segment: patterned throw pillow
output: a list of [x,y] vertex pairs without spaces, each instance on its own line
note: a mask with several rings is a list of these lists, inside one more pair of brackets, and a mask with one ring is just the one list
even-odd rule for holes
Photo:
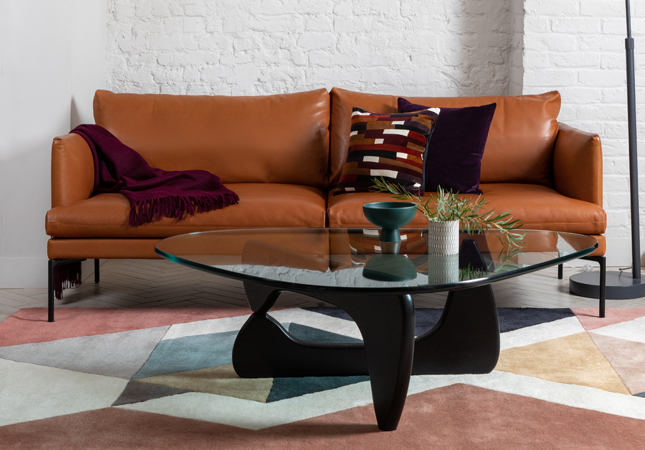
[[373,179],[382,177],[391,182],[400,184],[413,193],[423,193],[424,185],[424,165],[423,158],[436,121],[440,112],[440,108],[430,108],[412,113],[402,113],[380,114],[368,112],[360,108],[353,107],[352,121],[348,154],[338,185],[334,190],[334,195],[349,192],[368,192],[374,184]]

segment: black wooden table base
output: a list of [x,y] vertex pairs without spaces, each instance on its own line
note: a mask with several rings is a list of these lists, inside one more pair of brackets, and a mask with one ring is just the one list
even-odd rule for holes
[[251,307],[254,312],[239,332],[233,348],[233,364],[238,376],[245,378],[369,375],[375,411],[379,428],[388,431],[396,429],[404,406],[411,375],[485,373],[492,371],[498,360],[500,347],[498,318],[494,297],[490,285],[450,292],[442,316],[433,329],[415,339],[414,332],[415,321],[413,300],[410,295],[383,294],[321,293],[301,292],[337,306],[347,312],[356,323],[362,335],[364,344],[321,344],[302,341],[292,336],[267,313],[275,303],[281,291],[268,286],[244,282],[245,290]]

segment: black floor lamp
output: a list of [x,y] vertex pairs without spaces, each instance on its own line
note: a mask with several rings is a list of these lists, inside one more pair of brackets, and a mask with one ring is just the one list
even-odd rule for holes
[[[605,297],[609,299],[629,299],[641,297],[645,297],[645,282],[641,277],[641,264],[639,210],[638,170],[637,151],[637,137],[635,85],[634,50],[634,40],[631,33],[630,1],[626,0],[627,39],[625,39],[626,57],[627,89],[628,119],[629,141],[630,181],[632,254],[632,270],[631,275],[627,272],[606,272]],[[577,295],[596,298],[600,297],[600,278],[598,272],[584,272],[570,277],[570,291]]]

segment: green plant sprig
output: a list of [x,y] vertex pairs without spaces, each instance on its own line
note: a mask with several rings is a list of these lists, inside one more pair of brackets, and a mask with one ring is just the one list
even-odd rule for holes
[[416,208],[430,221],[441,222],[459,220],[463,229],[470,234],[474,232],[481,234],[487,229],[493,229],[501,232],[498,236],[502,244],[506,243],[512,247],[519,247],[523,242],[525,235],[514,231],[522,227],[522,222],[518,219],[512,220],[511,211],[496,214],[493,210],[482,212],[482,208],[488,204],[480,194],[475,200],[458,197],[457,193],[443,190],[439,185],[438,190],[438,195],[430,194],[425,198],[411,193],[399,184],[389,182],[382,177],[373,179],[374,185],[372,189],[376,192],[391,193],[393,198],[401,200],[408,200],[416,204]]

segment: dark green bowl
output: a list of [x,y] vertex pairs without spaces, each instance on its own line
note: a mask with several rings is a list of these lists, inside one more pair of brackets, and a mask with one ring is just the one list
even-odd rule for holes
[[365,216],[369,222],[382,229],[380,240],[384,242],[400,242],[401,238],[398,229],[408,224],[414,217],[416,213],[416,204],[409,202],[376,202],[363,205],[363,211]]
[[381,281],[399,282],[414,279],[417,277],[416,267],[413,262],[403,255],[393,254],[384,254],[380,255],[375,255],[368,260],[363,269],[362,275],[366,278]]

